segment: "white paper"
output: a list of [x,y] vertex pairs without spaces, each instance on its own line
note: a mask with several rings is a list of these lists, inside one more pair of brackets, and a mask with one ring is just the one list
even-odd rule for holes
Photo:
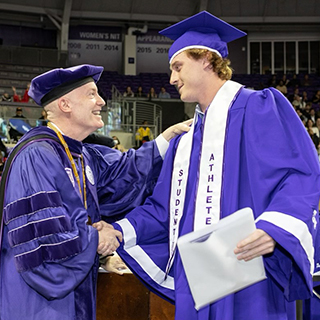
[[238,242],[244,239],[256,230],[253,214],[251,208],[244,208],[221,220],[215,225],[184,235],[178,239],[178,246],[182,261],[186,274],[191,292],[195,302],[195,307],[197,310],[221,298],[262,280],[266,278],[262,257],[259,257],[247,262],[237,260],[236,256],[233,252]]

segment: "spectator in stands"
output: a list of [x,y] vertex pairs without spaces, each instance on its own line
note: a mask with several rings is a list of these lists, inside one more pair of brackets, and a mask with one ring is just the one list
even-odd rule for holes
[[4,92],[6,93],[3,93],[1,97],[1,101],[8,102],[12,102],[13,99],[12,98],[9,94],[10,93]]
[[282,80],[284,85],[287,86],[288,86],[289,80],[286,75],[287,74],[283,74],[282,78],[280,79]]
[[304,104],[304,106],[305,108],[305,104],[308,102],[310,102],[309,95],[308,97],[308,93],[305,89],[302,93],[301,100]]
[[297,74],[293,74],[293,75],[289,82],[287,86],[290,87],[299,87],[301,86],[300,79],[298,79]]
[[314,122],[310,119],[308,119],[306,123],[306,127],[308,130],[312,130],[317,136],[318,138],[319,136],[319,130],[315,123],[316,122]]
[[132,92],[131,86],[127,86],[126,90],[123,94],[123,97],[133,97],[135,96],[133,90]]
[[305,74],[304,77],[301,82],[301,86],[303,87],[307,87],[312,86],[312,80],[310,79],[308,74]]
[[41,112],[41,117],[38,119],[37,124],[37,125],[42,126],[47,126],[48,121],[47,118],[47,114],[45,110],[43,109]]
[[287,96],[287,87],[284,83],[283,80],[280,80],[278,86],[277,84],[276,89],[278,89],[283,95]]
[[302,110],[303,114],[308,118],[306,119],[310,119],[310,111],[312,108],[312,102],[307,102],[309,103],[306,103],[305,108]]
[[26,118],[23,114],[23,109],[21,107],[17,107],[16,110],[16,114],[12,117],[15,118],[22,118],[26,119]]
[[274,87],[274,89],[277,85],[278,84],[277,77],[274,73],[269,80],[267,84],[269,87]]
[[29,102],[29,97],[28,92],[30,87],[30,83],[28,83],[26,88],[22,97],[20,97],[22,96],[17,94],[16,89],[15,87],[12,87],[13,92],[13,96],[14,102],[22,102],[26,103]]
[[320,117],[316,119],[316,127],[318,128],[319,132],[319,138],[320,136]]
[[319,141],[319,136],[317,136],[317,134],[311,129],[313,128],[307,128],[307,130],[314,145],[316,149],[318,154],[319,154],[319,150],[320,146],[319,143],[320,139]]
[[140,85],[137,89],[135,96],[138,97],[146,97],[146,95],[143,91],[143,87],[141,86]]
[[138,129],[136,133],[136,139],[138,143],[138,147],[139,147],[143,146],[141,145],[148,141],[153,140],[153,135],[151,130],[148,126],[148,121],[146,120],[145,119],[142,123],[142,124]]
[[23,109],[21,107],[17,107],[16,110],[16,114],[11,118],[22,118],[26,119],[26,118],[23,114]]
[[297,87],[296,87],[291,95],[288,96],[288,100],[292,103],[294,100],[298,100],[300,101],[302,97],[301,97],[299,88]]
[[[9,126],[9,130],[8,132],[11,139],[15,142],[16,142],[25,134],[21,131],[19,131],[14,128],[11,126]],[[16,114],[11,118],[19,118],[24,119],[24,120],[28,125],[29,123],[29,122],[23,114],[23,110],[21,107],[17,107],[16,110]]]
[[317,116],[314,108],[312,107],[311,106],[309,113],[309,119],[312,120],[314,126],[316,124]]
[[295,111],[296,109],[297,114],[302,122],[304,126],[306,126],[308,118],[304,115],[301,109],[299,108],[294,107]]
[[164,86],[162,86],[160,90],[160,92],[158,96],[159,99],[170,99],[171,97],[170,93],[167,92]]
[[154,87],[151,87],[149,91],[147,96],[150,100],[154,98],[157,98],[158,97],[155,91]]
[[308,103],[309,102],[307,92],[305,91],[303,91],[301,96],[299,95],[294,95],[294,98],[292,102],[293,105],[296,106],[302,110],[304,110],[307,102]]
[[295,108],[298,108],[302,110],[306,107],[304,105],[302,102],[302,98],[298,95],[294,95],[293,100],[291,103]]
[[21,102],[21,95],[19,95],[16,93],[16,89],[13,87],[12,86],[13,92],[13,102]]
[[114,146],[113,148],[118,150],[122,152],[125,152],[126,150],[123,145],[121,145],[119,138],[116,136],[112,136],[112,138],[114,142]]
[[320,90],[317,90],[313,96],[311,101],[312,101],[313,104],[318,104],[320,101]]

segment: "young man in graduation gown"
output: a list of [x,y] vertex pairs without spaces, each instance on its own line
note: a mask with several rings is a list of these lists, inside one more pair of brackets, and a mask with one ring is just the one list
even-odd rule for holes
[[[95,320],[95,307],[96,283],[99,264],[99,254],[108,255],[117,248],[121,234],[113,229],[98,231],[89,224],[101,220],[99,202],[104,203],[104,214],[111,216],[115,214],[111,207],[116,206],[119,213],[132,209],[141,203],[152,190],[161,168],[163,154],[168,146],[168,140],[180,130],[179,125],[167,130],[153,142],[147,143],[138,151],[131,150],[125,153],[100,145],[84,144],[81,141],[94,131],[104,125],[100,113],[105,103],[98,93],[96,84],[103,70],[101,66],[83,65],[65,69],[54,69],[33,79],[29,92],[34,101],[46,109],[49,122],[48,127],[43,126],[32,129],[18,142],[17,149],[30,137],[38,137],[22,147],[11,164],[6,182],[1,235],[0,320],[69,320],[73,319],[82,320]],[[109,203],[110,209],[106,208]]]
[[[291,105],[280,92],[272,88],[259,91],[248,90],[240,84],[230,80],[232,74],[227,57],[227,43],[246,34],[206,12],[202,12],[159,32],[175,41],[169,50],[170,66],[172,72],[170,82],[177,87],[183,102],[197,102],[193,127],[188,133],[171,141],[156,187],[143,206],[137,208],[112,226],[123,233],[123,240],[118,252],[135,274],[150,288],[164,298],[175,303],[177,320],[293,320],[296,300],[310,297],[312,290],[312,276],[314,268],[314,239],[318,228],[319,178],[319,163],[311,140]],[[178,237],[213,224],[243,207],[250,207],[253,211],[257,230],[238,243],[233,253],[244,262],[262,255],[267,277],[268,278],[204,307],[196,311],[177,245]],[[101,222],[98,228],[105,228]]]

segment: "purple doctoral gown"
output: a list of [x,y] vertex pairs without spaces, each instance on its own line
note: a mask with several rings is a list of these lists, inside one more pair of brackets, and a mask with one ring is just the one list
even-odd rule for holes
[[[166,277],[165,271],[169,257],[169,209],[171,176],[176,149],[179,142],[179,137],[172,141],[166,155],[160,176],[152,196],[143,204],[113,226],[124,233],[124,241],[118,251],[121,256],[143,283],[160,296],[176,304],[176,320],[294,320],[294,300],[309,298],[312,290],[312,274],[314,266],[313,244],[318,226],[318,209],[320,186],[319,164],[315,149],[306,131],[291,105],[281,93],[272,88],[261,91],[242,90],[229,109],[225,136],[221,194],[220,218],[226,217],[239,209],[246,207],[252,207],[256,219],[261,218],[255,226],[265,231],[277,242],[274,252],[263,257],[267,279],[241,290],[197,311],[191,294],[178,250],[177,250],[172,268]],[[180,223],[179,236],[193,231],[195,198],[197,188],[199,156],[203,133],[203,124],[194,132],[184,210]],[[274,213],[279,219],[264,219],[263,212]]]
[[[3,233],[1,249],[0,320],[72,320],[95,320],[96,284],[99,258],[96,252],[98,243],[98,231],[86,223],[89,215],[93,223],[101,220],[99,204],[100,199],[104,206],[104,215],[113,220],[120,214],[137,206],[152,189],[163,162],[155,142],[146,143],[139,151],[131,150],[125,153],[103,146],[84,144],[78,141],[64,137],[73,156],[83,185],[80,154],[84,155],[88,210],[84,208],[77,183],[74,178],[70,162],[62,145],[56,141],[44,140],[30,143],[15,157],[7,182],[3,215]],[[38,127],[27,133],[22,140],[38,134],[56,135],[50,128]]]

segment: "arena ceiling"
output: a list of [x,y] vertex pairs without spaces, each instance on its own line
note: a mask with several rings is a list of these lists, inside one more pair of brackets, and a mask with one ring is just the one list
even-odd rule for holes
[[0,24],[16,24],[34,26],[40,26],[44,28],[54,28],[66,21],[70,24],[76,24],[121,25],[127,27],[141,27],[146,23],[149,27],[162,28],[181,20],[202,10],[206,10],[213,14],[230,23],[247,30],[266,27],[281,28],[293,28],[301,29],[316,28],[320,29],[320,7],[319,0],[199,0],[90,0],[0,0]]

